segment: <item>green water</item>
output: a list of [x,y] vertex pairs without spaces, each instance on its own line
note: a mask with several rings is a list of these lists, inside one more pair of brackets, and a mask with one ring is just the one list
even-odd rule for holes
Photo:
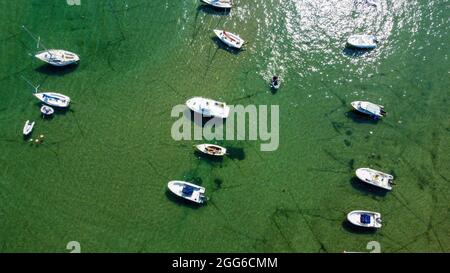
[[[63,1],[41,0],[0,0],[0,19],[0,252],[65,252],[68,241],[79,241],[82,252],[322,252],[365,251],[368,241],[380,241],[382,252],[450,252],[450,170],[449,59],[449,0],[379,0],[376,8],[362,1],[320,0],[238,0],[229,14],[203,7],[198,0],[169,1],[125,0],[81,1],[81,6],[70,6]],[[218,143],[240,152],[239,157],[228,157],[221,161],[211,161],[194,154],[192,146],[199,141],[174,141],[169,132],[176,119],[169,116],[172,108],[193,96],[203,96],[241,105],[280,105],[280,146],[275,152],[260,152],[260,141],[222,141]],[[46,47],[67,49],[81,55],[79,66],[60,69],[48,67],[30,55],[37,51],[35,41],[20,28],[24,25],[41,38]],[[48,90],[64,93],[72,98],[71,109],[44,121],[39,112],[40,105],[21,76]],[[205,206],[192,206],[173,197],[166,189],[167,182],[174,179],[195,181],[205,187],[210,200]],[[397,183],[392,192],[386,193],[363,185],[354,178],[354,169],[369,167],[393,173]],[[382,212],[384,226],[376,232],[355,231],[345,222],[346,214],[355,208]],[[381,42],[376,50],[361,55],[343,49],[348,34],[373,32]],[[384,105],[389,115],[381,121],[373,122],[349,111],[352,100],[370,100]],[[227,51],[212,39],[214,28],[224,28],[239,35],[249,42],[241,53]],[[30,144],[20,135],[26,119],[37,121],[32,138],[44,133],[45,139],[41,145]],[[275,72],[283,78],[282,88],[274,95],[266,83]]]

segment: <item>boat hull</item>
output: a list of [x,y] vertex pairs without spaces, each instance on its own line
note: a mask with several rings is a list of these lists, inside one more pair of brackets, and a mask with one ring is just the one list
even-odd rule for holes
[[[354,225],[366,228],[380,228],[382,227],[381,220],[381,214],[377,212],[365,211],[360,210],[356,210],[351,212],[347,214],[347,220]],[[365,223],[361,221],[361,216],[363,215],[368,215],[370,220],[370,222],[369,223]]]
[[196,113],[200,114],[205,117],[210,117],[225,118],[229,117],[230,107],[225,104],[225,103],[205,98],[199,97],[194,97],[186,101],[186,106],[191,110]]
[[[185,199],[196,203],[201,204],[205,202],[206,198],[204,195],[205,191],[205,188],[188,182],[173,180],[175,181],[170,181],[168,184],[168,189],[174,194],[180,197]],[[193,189],[190,192],[186,191],[185,188]]]
[[352,35],[348,38],[347,43],[348,45],[355,48],[366,49],[375,49],[377,46],[377,40],[375,36],[373,35]]
[[70,65],[79,61],[80,59],[78,55],[72,52],[64,50],[54,49],[50,49],[50,50],[39,52],[35,55],[35,57],[42,61],[54,66],[60,66],[58,67]]
[[43,115],[50,116],[54,114],[54,109],[48,106],[44,105],[45,106],[42,106],[40,110]]
[[204,3],[214,7],[217,8],[229,9],[232,8],[232,2],[231,0],[227,1],[221,0],[213,1],[215,0],[200,0]]
[[244,40],[237,35],[223,30],[219,30],[215,29],[214,32],[217,37],[224,43],[229,47],[235,48],[237,49],[241,49],[242,45],[246,42]]
[[392,190],[392,186],[391,185],[394,178],[392,175],[368,168],[360,168],[355,171],[357,177],[362,181],[368,184],[381,188],[388,190]]
[[35,93],[34,96],[44,103],[50,106],[56,107],[63,108],[69,107],[70,103],[70,97],[67,96],[59,93],[49,92],[45,92],[43,93]]
[[23,135],[26,136],[30,135],[34,127],[35,123],[35,122],[30,123],[28,119],[25,123],[23,130]]
[[370,102],[364,101],[355,101],[351,103],[351,104],[354,109],[364,114],[378,118],[380,118],[386,115],[386,113],[383,106],[375,104]]
[[226,148],[217,145],[211,144],[199,144],[201,145],[196,145],[196,149],[201,152],[208,155],[215,156],[224,156],[226,153]]

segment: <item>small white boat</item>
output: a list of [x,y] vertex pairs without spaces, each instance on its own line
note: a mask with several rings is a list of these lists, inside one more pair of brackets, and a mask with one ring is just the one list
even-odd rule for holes
[[54,109],[53,108],[46,105],[43,105],[40,110],[42,114],[46,116],[50,116],[53,115],[54,111]]
[[224,102],[220,102],[210,99],[199,97],[194,97],[186,101],[186,104],[188,108],[197,113],[201,114],[205,117],[210,117],[227,118],[230,111],[230,107],[225,104]]
[[224,156],[226,153],[226,148],[217,145],[211,144],[199,144],[201,145],[196,145],[196,147],[199,151],[209,155],[218,156]]
[[388,190],[392,190],[393,181],[394,177],[392,175],[368,168],[360,168],[356,170],[356,176],[361,180],[369,184]]
[[230,47],[234,47],[235,48],[240,49],[245,42],[244,40],[237,35],[229,32],[227,32],[224,30],[214,30],[214,32],[219,39],[228,46]]
[[55,49],[51,49],[49,50],[38,52],[35,56],[35,57],[45,62],[55,66],[64,66],[72,64],[76,62],[80,59],[78,55],[74,53],[65,50]]
[[168,187],[171,192],[178,196],[191,201],[198,203],[202,203],[206,201],[208,199],[204,196],[205,190],[205,188],[188,182],[182,181],[178,181],[174,180],[176,181],[171,181],[168,183]]
[[223,8],[228,9],[232,7],[232,4],[233,6],[232,0],[200,0],[203,2],[209,5],[219,8]]
[[372,35],[352,35],[348,38],[347,42],[350,46],[363,49],[373,49],[377,47],[377,40],[376,36]]
[[278,76],[273,76],[271,82],[271,88],[275,89],[273,90],[278,90],[280,88],[281,82]]
[[70,97],[67,96],[59,93],[49,92],[43,92],[41,93],[34,93],[34,96],[44,103],[48,105],[56,107],[65,108],[69,106],[70,102]]
[[351,103],[352,107],[358,111],[368,115],[377,117],[378,118],[382,117],[386,115],[386,111],[384,110],[384,106],[365,101],[355,101]]
[[377,212],[365,211],[360,210],[356,210],[349,213],[348,212],[347,218],[349,222],[355,225],[363,227],[372,228],[381,228],[382,224],[381,223],[381,214]]
[[32,122],[31,123],[28,119],[25,123],[23,130],[23,134],[24,136],[28,136],[32,131],[34,127],[35,123],[34,121]]

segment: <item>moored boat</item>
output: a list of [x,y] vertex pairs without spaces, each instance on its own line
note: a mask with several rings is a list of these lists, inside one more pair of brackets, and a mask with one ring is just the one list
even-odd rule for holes
[[223,102],[219,102],[214,100],[201,97],[194,97],[186,101],[186,106],[193,111],[197,113],[201,114],[205,117],[209,117],[226,118],[228,117],[230,111],[230,107]]
[[377,212],[366,211],[360,210],[354,210],[356,211],[351,211],[347,216],[347,220],[351,223],[357,226],[368,228],[381,228],[382,224],[381,223],[381,214]]
[[230,32],[228,32],[224,30],[219,30],[215,29],[214,32],[219,39],[228,46],[231,47],[235,48],[240,49],[245,42],[241,37],[237,35]]
[[28,119],[25,123],[23,130],[23,135],[26,136],[30,135],[34,127],[35,123],[34,121],[32,122],[31,123]]
[[353,47],[363,49],[373,49],[377,47],[377,40],[376,36],[372,35],[351,35],[347,40],[347,44]]
[[65,108],[69,106],[70,102],[70,97],[67,96],[59,93],[51,92],[43,92],[39,93],[34,93],[34,96],[47,105],[56,107]]
[[380,118],[386,115],[386,111],[384,110],[384,106],[365,101],[353,101],[351,104],[354,109],[362,113],[379,118]]
[[199,204],[204,203],[207,199],[204,194],[205,192],[205,188],[188,182],[175,180],[169,182],[168,185],[169,190],[176,195],[183,198]]
[[214,156],[224,156],[226,153],[226,148],[222,147],[218,145],[210,144],[199,144],[201,145],[196,145],[196,149],[203,153]]
[[214,7],[218,8],[222,8],[227,9],[231,8],[233,4],[232,1],[233,0],[200,0],[203,2]]
[[72,64],[78,62],[80,59],[78,55],[72,52],[64,50],[58,49],[49,49],[51,50],[47,50],[39,52],[35,55],[35,57],[49,64],[56,66],[64,66]]
[[43,105],[40,110],[42,114],[46,116],[50,116],[54,114],[54,109],[52,107],[45,105]]
[[281,82],[278,76],[273,76],[271,81],[270,85],[272,89],[277,90],[280,88]]
[[392,175],[375,170],[368,168],[360,168],[356,170],[356,176],[362,181],[375,186],[388,190],[392,190],[393,181],[394,177]]

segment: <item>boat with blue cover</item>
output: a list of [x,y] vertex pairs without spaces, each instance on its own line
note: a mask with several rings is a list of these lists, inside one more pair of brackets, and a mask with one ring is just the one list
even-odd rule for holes
[[168,187],[171,192],[178,196],[191,201],[199,204],[204,203],[207,199],[205,195],[204,196],[205,190],[205,188],[188,182],[175,180],[173,181],[168,182]]
[[377,212],[366,211],[360,210],[356,210],[349,213],[348,212],[347,218],[349,222],[357,226],[369,228],[381,228],[382,224],[381,223],[381,214]]

